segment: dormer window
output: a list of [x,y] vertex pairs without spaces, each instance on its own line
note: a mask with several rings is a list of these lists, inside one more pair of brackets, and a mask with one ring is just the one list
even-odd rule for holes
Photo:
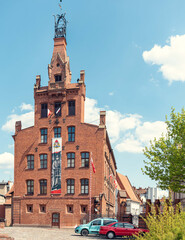
[[55,75],[55,82],[61,82],[62,80],[62,79],[61,75]]

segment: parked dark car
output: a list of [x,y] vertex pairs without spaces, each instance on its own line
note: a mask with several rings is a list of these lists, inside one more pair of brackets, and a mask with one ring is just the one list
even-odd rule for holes
[[112,239],[118,236],[131,236],[140,234],[144,234],[148,232],[149,232],[149,230],[138,228],[136,227],[132,224],[124,222],[116,222],[118,223],[113,223],[107,226],[101,226],[100,229],[99,234],[102,235],[106,235],[108,239]]

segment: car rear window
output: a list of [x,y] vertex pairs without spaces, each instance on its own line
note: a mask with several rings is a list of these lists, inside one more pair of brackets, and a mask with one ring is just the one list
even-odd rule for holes
[[103,225],[108,225],[115,222],[115,220],[103,220]]

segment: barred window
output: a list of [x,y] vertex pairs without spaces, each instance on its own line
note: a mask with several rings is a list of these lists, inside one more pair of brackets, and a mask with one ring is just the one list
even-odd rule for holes
[[73,179],[67,179],[67,194],[74,194],[74,188],[75,180]]
[[88,194],[89,192],[89,180],[87,179],[81,179],[81,194]]
[[42,130],[41,128],[41,143],[47,143],[47,128],[43,128]]
[[34,169],[34,155],[28,155],[27,158],[27,169]]
[[34,193],[34,180],[27,180],[27,194],[29,195],[33,195]]
[[74,142],[75,140],[75,127],[74,126],[70,126],[69,128],[68,126],[68,141],[70,142]]
[[41,154],[40,157],[40,168],[42,169],[46,169],[47,167],[47,154]]
[[57,138],[61,137],[61,128],[60,127],[56,127],[55,129],[54,127],[54,137]]
[[45,195],[43,194],[47,194],[47,180],[43,179],[44,180],[40,180],[40,194]]
[[89,167],[89,152],[85,152],[81,153],[81,166],[84,167]]
[[67,153],[67,167],[72,168],[76,167],[75,166],[75,153]]

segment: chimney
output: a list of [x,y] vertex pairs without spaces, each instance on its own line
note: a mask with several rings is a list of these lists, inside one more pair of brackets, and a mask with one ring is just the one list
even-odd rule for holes
[[80,73],[80,80],[78,82],[79,84],[83,84],[85,81],[85,70],[81,70]]
[[36,87],[39,88],[40,88],[41,79],[41,75],[37,75],[36,78]]
[[106,111],[100,111],[100,121],[99,128],[105,128],[106,122]]
[[19,130],[20,132],[22,128],[22,124],[21,121],[16,121],[15,126],[15,133],[19,132]]

